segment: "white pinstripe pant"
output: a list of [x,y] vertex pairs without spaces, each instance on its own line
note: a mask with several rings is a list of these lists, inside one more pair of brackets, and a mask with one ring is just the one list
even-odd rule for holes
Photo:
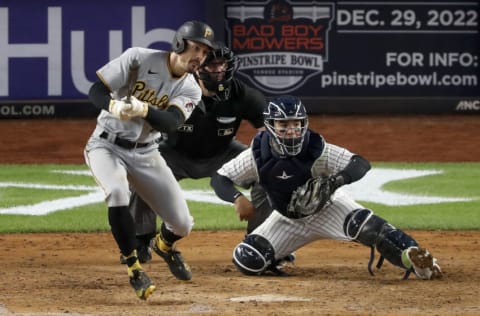
[[364,207],[356,202],[346,194],[339,188],[331,198],[332,203],[317,213],[300,219],[294,219],[283,216],[278,211],[274,210],[268,218],[258,227],[251,233],[262,236],[270,242],[274,249],[275,253],[275,259],[280,259],[297,250],[303,246],[316,240],[322,239],[351,240],[344,233],[343,227],[346,216],[352,211]]

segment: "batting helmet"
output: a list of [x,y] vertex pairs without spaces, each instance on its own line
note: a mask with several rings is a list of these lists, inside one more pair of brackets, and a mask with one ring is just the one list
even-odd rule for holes
[[[283,156],[294,156],[300,153],[304,141],[308,126],[308,119],[306,110],[300,99],[297,97],[289,95],[281,95],[271,100],[264,111],[264,124],[268,133],[273,140],[273,149]],[[295,135],[293,136],[287,136],[287,128],[275,128],[275,121],[292,121],[290,120],[300,121],[300,127],[294,129]]]
[[[230,93],[230,86],[234,73],[238,67],[238,57],[234,56],[233,52],[221,42],[214,42],[215,48],[211,50],[207,56],[205,61],[199,69],[199,78],[208,90],[215,93],[215,96],[220,100],[228,100]],[[216,76],[222,73],[219,72],[215,72],[208,68],[209,65],[213,65],[215,64],[225,64],[226,68],[223,76]]]
[[190,40],[202,43],[213,49],[214,33],[211,27],[206,24],[202,22],[196,21],[187,21],[177,30],[172,43],[172,50],[177,53],[182,53],[185,49],[185,40]]

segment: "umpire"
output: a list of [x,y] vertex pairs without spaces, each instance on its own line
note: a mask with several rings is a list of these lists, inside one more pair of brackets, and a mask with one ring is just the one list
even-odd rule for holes
[[[223,165],[248,147],[234,138],[242,121],[246,120],[258,130],[264,130],[263,123],[263,110],[266,103],[265,98],[259,91],[248,86],[233,76],[238,66],[238,59],[230,49],[218,41],[215,48],[209,54],[206,60],[197,73],[197,80],[202,90],[202,100],[194,109],[190,117],[178,129],[175,133],[162,138],[159,145],[159,150],[174,174],[177,180],[189,178],[196,179],[210,177]],[[131,198],[129,207],[136,220],[137,250],[140,262],[146,262],[151,260],[150,240],[156,235],[156,215],[150,208],[137,194],[133,193]],[[264,192],[257,185],[253,185],[251,196],[256,209],[255,214],[249,220],[247,233],[255,228],[270,214],[271,209],[266,200]],[[165,224],[161,223],[160,234],[165,230]],[[248,218],[239,218],[243,220]]]

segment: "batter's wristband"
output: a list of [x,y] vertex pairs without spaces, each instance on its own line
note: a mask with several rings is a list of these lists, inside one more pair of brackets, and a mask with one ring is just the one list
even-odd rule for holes
[[233,201],[234,201],[239,197],[244,195],[240,192],[238,191],[237,191],[233,196]]

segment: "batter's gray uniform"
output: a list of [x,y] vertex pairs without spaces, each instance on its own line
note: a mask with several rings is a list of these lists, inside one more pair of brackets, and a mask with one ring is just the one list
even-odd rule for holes
[[126,263],[129,282],[139,299],[146,300],[156,288],[141,266],[136,249],[135,222],[128,209],[131,187],[146,201],[154,212],[163,219],[162,231],[152,242],[152,249],[168,264],[170,271],[177,279],[190,280],[192,276],[190,268],[176,249],[175,242],[189,234],[193,225],[193,220],[180,187],[173,174],[160,154],[156,140],[161,136],[160,132],[171,132],[180,126],[189,116],[201,97],[201,89],[192,75],[205,60],[208,53],[213,47],[214,34],[212,29],[202,21],[187,21],[176,31],[172,44],[172,52],[135,47],[129,49],[99,69],[97,75],[101,81],[94,82],[89,91],[89,99],[94,105],[102,110],[97,119],[97,125],[86,145],[84,152],[86,162],[99,186],[103,189],[108,209],[108,219],[112,234]]
[[[85,148],[85,159],[99,185],[105,192],[107,206],[128,206],[130,198],[129,183],[141,197],[151,206],[152,210],[164,220],[168,229],[178,236],[187,236],[192,229],[193,221],[181,189],[174,176],[157,149],[158,145],[155,141],[161,135],[145,119],[137,117],[130,120],[121,120],[105,110],[98,117],[96,127]],[[201,91],[192,74],[186,74],[180,78],[173,78],[169,68],[169,52],[142,48],[130,48],[123,54],[98,70],[97,74],[104,84],[111,88],[114,98],[120,99],[126,95],[127,77],[129,66],[134,59],[140,63],[138,79],[133,93],[137,98],[163,109],[169,106],[177,106],[187,119],[195,104],[199,102],[201,97]]]

